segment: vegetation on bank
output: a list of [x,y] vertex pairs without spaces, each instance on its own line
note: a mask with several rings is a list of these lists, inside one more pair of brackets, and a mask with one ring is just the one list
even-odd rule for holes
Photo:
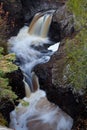
[[[11,86],[9,86],[9,81],[7,77],[6,78],[6,74],[16,70],[19,68],[14,64],[13,65],[12,61],[15,60],[15,55],[14,54],[10,54],[3,56],[2,52],[3,54],[3,48],[0,48],[0,100],[3,98],[10,99],[8,100],[12,100],[18,97],[14,94],[15,93],[11,91]],[[1,105],[0,105],[1,108],[3,106]]]
[[[13,54],[7,54],[6,56],[7,50],[7,46],[6,42],[7,42],[6,40],[9,32],[8,30],[8,26],[9,26],[7,21],[8,17],[8,12],[5,12],[3,9],[3,3],[1,3],[0,6],[0,110],[4,109],[5,106],[6,108],[6,103],[10,102],[9,101],[13,102],[15,98],[16,100],[17,96],[12,90],[10,85],[9,84],[9,80],[6,75],[8,74],[6,73],[9,73],[18,69],[18,67],[14,64],[13,63],[14,59],[15,61],[15,55]],[[0,125],[7,125],[7,123],[2,114],[0,112]]]
[[[17,97],[17,96],[12,90],[10,85],[9,84],[9,80],[6,75],[8,74],[6,73],[11,73],[11,72],[16,70],[19,68],[14,64],[13,63],[14,59],[15,61],[15,55],[13,54],[3,55],[3,48],[0,47],[0,110],[4,109],[6,103],[10,102],[8,101],[14,102],[14,99],[18,98]],[[2,124],[5,125],[6,125],[6,120],[5,122],[4,118],[1,118],[3,116],[0,116],[0,122],[1,126]]]
[[66,43],[66,47],[67,61],[66,70],[64,72],[67,78],[68,82],[74,86],[75,88],[75,90],[79,90],[83,89],[82,90],[86,89],[87,85],[87,0],[68,0],[67,5],[69,11],[73,13],[75,24],[75,28],[77,31],[78,32],[77,35],[75,35],[72,39],[68,39]]

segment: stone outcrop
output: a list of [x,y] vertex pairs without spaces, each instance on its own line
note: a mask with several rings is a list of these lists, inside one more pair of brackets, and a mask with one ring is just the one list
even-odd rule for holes
[[32,15],[33,17],[37,12],[42,11],[48,10],[51,9],[56,9],[64,4],[64,2],[57,1],[55,0],[50,0],[52,1],[48,0],[43,0],[45,1],[41,0],[35,0],[37,1],[31,0],[33,1],[29,0],[21,0],[23,9],[24,17],[25,15],[25,19],[26,23],[31,17],[32,19]]
[[9,78],[9,85],[12,86],[12,90],[15,92],[19,99],[23,99],[21,98],[25,97],[25,88],[23,80],[23,75],[20,69],[19,70],[12,72],[6,76]]
[[59,7],[54,14],[53,19],[53,23],[57,23],[58,24],[60,28],[60,32],[61,38],[62,39],[66,37],[69,37],[73,34],[74,30],[74,26],[73,15],[67,11],[67,9],[66,5]]

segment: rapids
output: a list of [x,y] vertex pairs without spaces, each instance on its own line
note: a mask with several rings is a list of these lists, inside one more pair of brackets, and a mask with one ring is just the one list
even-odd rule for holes
[[[48,11],[44,13],[39,13],[35,15],[29,27],[25,26],[20,30],[17,36],[13,37],[10,38],[8,42],[9,42],[9,53],[15,53],[16,55],[16,59],[17,59],[15,63],[20,67],[24,75],[24,80],[26,93],[26,97],[23,100],[29,103],[29,105],[25,106],[21,105],[23,104],[21,103],[17,106],[15,110],[10,113],[10,117],[11,121],[10,124],[10,128],[12,128],[16,130],[71,130],[73,123],[73,119],[68,115],[62,111],[59,107],[54,104],[49,102],[46,97],[46,93],[42,90],[39,89],[39,84],[38,77],[32,71],[35,65],[44,63],[49,61],[51,56],[56,51],[58,50],[59,44],[60,43],[55,43],[53,46],[52,43],[47,36],[52,18],[53,12],[55,11],[51,10],[53,11]],[[43,46],[48,45],[45,47]],[[29,87],[30,85],[30,89]]]

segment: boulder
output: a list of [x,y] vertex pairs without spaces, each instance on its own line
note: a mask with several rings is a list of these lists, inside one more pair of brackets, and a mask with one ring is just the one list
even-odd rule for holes
[[75,31],[74,28],[74,23],[73,14],[71,13],[67,10],[67,6],[66,5],[62,5],[64,6],[59,7],[54,14],[53,18],[53,22],[55,22],[59,25],[60,29],[60,31],[61,39],[62,39],[66,37],[71,37],[71,36],[74,32]]
[[19,99],[21,99],[25,97],[25,88],[23,80],[23,75],[20,69],[15,71],[14,71],[8,74],[7,76],[9,79],[9,85],[12,86],[12,90],[15,92]]

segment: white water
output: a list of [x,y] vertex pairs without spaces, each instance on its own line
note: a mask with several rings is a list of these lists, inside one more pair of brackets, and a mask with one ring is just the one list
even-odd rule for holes
[[[47,35],[48,29],[49,29],[49,25],[50,25],[51,19],[48,20],[48,17],[50,18],[52,16],[49,12],[46,16],[46,12],[45,15],[41,15],[39,16],[39,14],[35,16],[39,18],[34,18],[33,23],[30,24],[30,31],[29,28],[27,26],[24,27],[20,31],[17,36],[13,37],[9,39],[9,51],[16,54],[17,60],[16,64],[18,64],[23,72],[24,73],[25,81],[26,81],[25,84],[26,85],[26,95],[27,97],[24,98],[25,101],[29,102],[29,105],[27,107],[24,107],[21,103],[18,106],[15,110],[11,112],[10,116],[11,115],[11,123],[10,123],[10,127],[16,130],[71,130],[73,122],[72,118],[65,113],[59,107],[49,102],[46,97],[46,95],[44,91],[41,90],[38,88],[38,90],[35,89],[36,87],[39,86],[38,78],[34,73],[31,73],[34,66],[40,63],[45,63],[45,62],[48,62],[50,58],[50,57],[55,51],[58,50],[59,44],[51,45],[49,40],[46,35]],[[39,47],[40,48],[41,46],[44,47],[44,44],[49,44],[51,46],[46,49],[46,48],[44,53],[36,49],[36,47]],[[44,38],[43,37],[41,37],[43,33],[40,31],[40,29],[43,30],[44,33],[45,33]],[[30,89],[28,89],[28,84],[31,87],[31,90],[33,91],[33,93],[30,92]],[[47,30],[44,30],[47,24],[48,28]],[[40,33],[41,35],[39,36],[39,33],[38,33],[40,31]],[[46,19],[44,21],[42,19]],[[39,29],[39,31],[35,31]],[[42,24],[42,21],[43,21],[43,24]],[[34,90],[37,90],[34,92]],[[51,50],[50,52],[49,50]],[[30,32],[30,35],[29,32]]]
[[[45,55],[39,51],[35,49],[34,50],[34,46],[33,48],[32,45],[35,46],[43,46],[43,44],[48,43],[49,43],[49,42],[48,38],[42,38],[37,36],[33,36],[29,35],[28,30],[29,28],[26,26],[24,26],[20,31],[18,35],[14,37],[11,37],[8,42],[9,42],[9,48],[10,52],[15,53],[17,57],[18,61],[18,63],[17,63],[20,67],[23,72],[24,72],[26,76],[26,80],[30,78],[31,78],[31,74],[32,68],[36,65],[40,63],[43,63],[49,61],[50,57],[50,55],[53,53],[49,52],[46,54]],[[32,87],[31,79],[29,82],[28,80],[28,84]]]
[[55,44],[50,46],[50,47],[47,49],[52,51],[55,52],[58,50],[60,42],[59,44],[59,42]]

